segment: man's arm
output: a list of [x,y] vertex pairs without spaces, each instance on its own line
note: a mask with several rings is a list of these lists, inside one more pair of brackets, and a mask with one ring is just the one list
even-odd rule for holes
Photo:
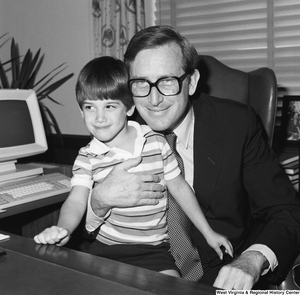
[[[259,234],[250,231],[249,235],[252,236],[248,241],[249,249],[241,254],[237,259],[221,269],[215,281],[214,286],[227,289],[251,289],[263,273],[269,269],[273,270],[278,263],[276,271],[271,275],[273,280],[277,278],[286,268],[298,251],[299,236],[300,212],[299,201],[293,188],[290,182],[278,164],[274,154],[267,146],[266,142],[262,138],[262,131],[254,113],[249,113],[248,119],[249,125],[249,140],[244,152],[244,185],[249,194],[249,202],[253,218],[261,224]],[[253,248],[256,245],[262,245],[271,251],[266,252]]]
[[138,174],[126,172],[131,168],[140,163],[141,159],[140,157],[135,159],[130,159],[115,167],[105,179],[93,189],[91,200],[91,205],[94,212],[97,216],[102,217],[108,212],[108,210],[114,207],[126,207],[146,205],[154,205],[158,203],[159,199],[163,197],[163,192],[165,189],[162,185],[158,184],[160,182],[160,178],[156,175],[138,173]]
[[160,198],[162,198],[165,187],[159,183],[160,179],[157,175],[145,174],[138,173],[138,174],[128,172],[129,169],[138,165],[141,161],[141,157],[133,159],[130,159],[114,167],[107,177],[93,189],[90,200],[90,206],[88,206],[87,215],[87,229],[90,231],[95,228],[96,224],[100,225],[108,214],[110,209],[114,207],[126,207],[148,205],[154,205],[158,203]]

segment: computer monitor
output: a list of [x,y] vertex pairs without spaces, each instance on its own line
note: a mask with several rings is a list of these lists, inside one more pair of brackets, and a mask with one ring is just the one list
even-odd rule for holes
[[16,164],[17,160],[21,158],[43,153],[47,150],[47,143],[43,123],[37,98],[35,91],[31,90],[22,90],[0,89],[0,174],[17,169]]

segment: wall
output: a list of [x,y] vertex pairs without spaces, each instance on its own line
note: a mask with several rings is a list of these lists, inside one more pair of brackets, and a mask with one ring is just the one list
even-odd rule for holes
[[[65,106],[58,106],[50,101],[46,103],[54,114],[59,124],[62,133],[67,134],[87,134],[82,122],[79,110],[75,100],[74,89],[78,73],[85,63],[92,58],[91,43],[91,18],[89,12],[89,3],[92,1],[74,0],[0,0],[0,36],[8,32],[8,37],[14,37],[19,46],[20,54],[25,54],[29,48],[35,53],[40,47],[42,53],[44,53],[44,61],[39,74],[43,76],[62,63],[66,62],[66,68],[59,77],[62,77],[70,73],[74,73],[73,78],[51,95]],[[0,57],[2,62],[9,58],[9,53],[10,41],[0,48]]]
[[[74,73],[74,77],[52,94],[53,98],[61,102],[64,106],[59,106],[49,101],[45,102],[53,113],[58,123],[63,134],[84,135],[88,134],[82,122],[79,110],[76,104],[74,90],[77,76],[82,67],[93,57],[92,46],[92,19],[90,11],[91,0],[0,0],[0,36],[8,32],[10,37],[14,37],[19,46],[20,54],[25,54],[29,48],[35,53],[40,47],[45,56],[43,64],[40,73],[41,77],[62,63],[66,62],[67,67],[60,76],[61,77],[70,73]],[[153,24],[153,12],[155,4],[155,0],[145,0],[145,9],[147,13],[146,22],[147,26]],[[10,41],[0,48],[0,57],[2,62],[9,59],[9,53]]]

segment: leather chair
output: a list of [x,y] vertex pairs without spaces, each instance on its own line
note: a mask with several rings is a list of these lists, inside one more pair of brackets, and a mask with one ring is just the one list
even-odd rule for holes
[[275,124],[277,105],[277,81],[273,70],[265,67],[247,73],[236,69],[231,68],[222,63],[212,56],[204,55],[200,55],[201,60],[199,67],[200,75],[199,90],[212,96],[235,100],[250,105],[257,113],[266,132],[266,139],[270,147],[272,144]]
[[286,279],[278,286],[277,287],[276,289],[281,290],[300,290],[300,283],[299,270],[297,272],[295,268],[296,268],[300,269],[300,254],[295,261],[293,267],[292,267],[287,275]]

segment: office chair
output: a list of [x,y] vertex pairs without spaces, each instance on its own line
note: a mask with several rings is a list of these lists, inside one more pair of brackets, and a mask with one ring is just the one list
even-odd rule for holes
[[278,286],[277,287],[278,290],[300,290],[300,254],[295,261],[292,267],[287,275],[285,280]]
[[276,116],[277,102],[277,81],[273,70],[265,67],[247,73],[236,69],[231,68],[222,63],[212,56],[204,55],[200,55],[200,61],[199,70],[201,75],[198,89],[203,92],[213,96],[235,100],[251,106],[255,110],[259,117],[264,128],[267,141],[270,147],[272,144]]

